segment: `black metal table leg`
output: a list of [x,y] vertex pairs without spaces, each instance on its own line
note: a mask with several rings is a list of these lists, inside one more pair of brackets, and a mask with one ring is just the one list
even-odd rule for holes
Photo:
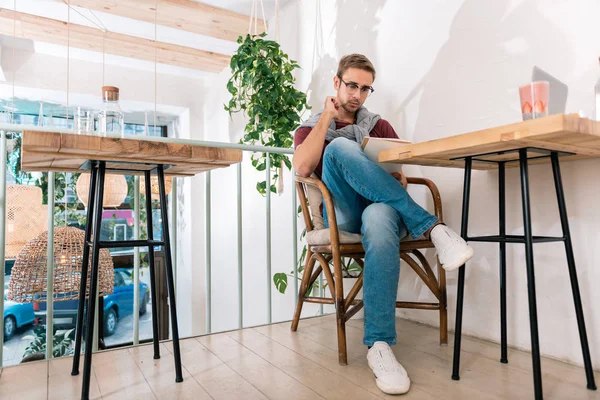
[[163,240],[157,241],[153,240],[151,177],[150,171],[145,172],[145,186],[147,215],[147,224],[148,238],[144,240],[102,241],[100,237],[103,206],[104,184],[107,167],[105,161],[91,161],[91,179],[89,191],[89,200],[86,225],[79,296],[78,312],[76,326],[75,352],[72,369],[72,375],[78,375],[83,333],[83,321],[85,310],[85,297],[87,290],[88,271],[90,250],[92,254],[90,281],[90,288],[87,304],[84,363],[81,398],[85,400],[89,399],[89,390],[91,374],[92,354],[96,300],[101,308],[100,315],[102,315],[102,297],[99,301],[96,296],[99,278],[100,250],[104,248],[143,247],[148,247],[151,278],[151,288],[153,325],[154,359],[160,358],[158,327],[158,299],[156,293],[156,277],[154,259],[154,246],[165,246],[166,274],[170,307],[176,377],[176,382],[183,382],[176,306],[176,302],[173,277],[172,259],[170,249],[167,204],[164,179],[164,165],[157,165],[162,218]]
[[85,233],[85,237],[82,261],[82,267],[81,271],[78,308],[76,324],[75,341],[75,345],[72,369],[71,375],[75,376],[79,374],[79,368],[81,349],[81,345],[83,334],[83,320],[88,277],[89,255],[89,246],[86,244],[90,241],[92,232],[92,220],[94,213],[96,183],[97,179],[97,169],[95,164],[92,165],[88,199],[88,206]]
[[168,222],[167,200],[166,196],[165,187],[164,169],[163,165],[158,165],[157,169],[160,197],[162,222],[163,238],[165,251],[166,265],[166,273],[171,319],[171,328],[173,336],[173,343],[174,357],[176,376],[176,382],[183,382],[178,327],[178,323],[176,309],[176,297],[175,293],[171,253],[170,246],[170,240]]
[[[499,242],[500,268],[501,356],[500,362],[508,363],[507,351],[506,254],[506,243],[525,243],[532,360],[535,400],[543,399],[542,374],[541,369],[538,322],[533,250],[533,243],[564,241],[570,278],[587,381],[587,389],[597,390],[594,377],[576,269],[559,164],[559,156],[573,154],[534,148],[518,149],[465,157],[465,179],[463,197],[462,236],[466,241]],[[495,236],[467,237],[469,203],[471,170],[473,161],[484,163],[496,163],[499,167],[499,235]],[[533,236],[531,220],[528,167],[528,158],[531,152],[535,153],[534,159],[551,157],[558,205],[563,233],[563,237],[549,237]],[[524,236],[506,235],[506,212],[505,169],[507,162],[519,161],[521,182],[524,231]],[[455,341],[452,379],[459,380],[460,354],[464,289],[464,266],[459,269],[456,318]],[[510,154],[518,152],[519,158],[511,160],[505,157],[501,161],[487,160],[485,156]]]
[[523,213],[525,244],[527,274],[530,326],[534,385],[535,400],[541,400],[543,397],[542,380],[540,356],[538,326],[536,296],[533,250],[533,239],[531,221],[528,170],[528,157],[527,149],[519,149],[521,182]]
[[[503,363],[508,363],[507,354],[507,302],[506,279],[506,241],[499,242],[499,269],[500,291],[500,306],[501,328],[501,356],[500,361]],[[505,189],[505,162],[499,162],[499,236],[504,238],[506,235],[506,211],[505,202],[506,198]]]
[[592,366],[582,305],[574,257],[567,212],[560,169],[558,154],[554,151],[551,156],[554,179],[563,234],[565,241],[565,246],[571,285],[581,345],[587,381],[587,388],[591,390],[597,390],[594,378],[594,374]]
[[88,299],[87,312],[86,335],[84,359],[84,366],[82,388],[82,400],[89,400],[89,390],[91,373],[92,353],[94,326],[94,321],[99,268],[100,248],[99,244],[101,227],[103,202],[104,187],[104,183],[106,164],[103,160],[98,163],[98,179],[95,192],[96,196],[95,202],[96,204],[93,215],[93,231],[92,266],[90,280],[90,291]]
[[[465,266],[464,265],[459,268],[459,274],[457,288],[457,299],[456,312],[455,335],[453,363],[452,380],[460,380],[459,370],[460,366],[461,334],[462,330],[462,319],[464,292]],[[461,236],[465,239],[467,239],[468,233],[468,222],[472,165],[472,158],[468,156],[465,160],[465,167],[463,193],[462,215],[461,230]]]
[[[156,285],[155,263],[154,254],[154,246],[148,246],[148,254],[150,274],[150,279],[151,283],[150,287],[151,293],[152,320],[154,359],[159,359],[160,356],[158,325],[158,303]],[[151,181],[151,175],[150,171],[145,171],[145,196],[147,220],[147,240],[153,240],[153,221],[152,214]]]
[[99,296],[97,300],[98,302],[98,320],[99,324],[98,329],[98,341],[97,345],[99,350],[106,350],[106,345],[104,339],[104,296]]

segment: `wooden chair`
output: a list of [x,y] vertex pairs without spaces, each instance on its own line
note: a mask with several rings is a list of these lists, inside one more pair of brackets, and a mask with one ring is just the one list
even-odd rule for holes
[[[292,331],[297,330],[303,305],[306,302],[335,305],[337,325],[339,363],[347,366],[347,353],[345,327],[346,322],[363,307],[363,300],[355,298],[363,286],[363,272],[344,299],[342,262],[342,258],[351,258],[364,268],[364,251],[361,241],[361,235],[338,230],[332,197],[324,183],[313,175],[311,178],[296,177],[296,185],[307,232],[307,251],[305,267],[299,291],[298,301],[291,327]],[[438,277],[436,277],[421,250],[435,247],[431,241],[421,238],[417,240],[403,239],[399,250],[401,259],[410,265],[435,296],[438,302],[432,303],[397,301],[396,307],[439,311],[440,325],[440,344],[447,345],[447,308],[445,272],[438,261]],[[438,189],[432,181],[422,178],[407,178],[409,185],[425,185],[433,195],[434,211],[439,220],[443,220],[441,199]],[[321,273],[324,273],[331,297],[323,297],[307,296],[307,293]],[[326,229],[320,209],[323,199],[330,227]],[[333,270],[329,265],[333,260]],[[314,267],[318,260],[320,266]]]

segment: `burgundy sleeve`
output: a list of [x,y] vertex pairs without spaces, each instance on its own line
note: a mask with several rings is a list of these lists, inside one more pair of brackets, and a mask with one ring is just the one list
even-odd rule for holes
[[312,128],[306,127],[302,127],[297,129],[294,135],[294,148],[297,148],[300,144],[304,143],[303,142],[310,133],[312,130]]
[[[307,137],[311,132],[312,128],[307,127],[303,127],[296,130],[294,137],[294,148],[297,148],[301,144],[302,144]],[[325,149],[329,142],[325,141],[322,152],[320,160],[314,171],[316,175],[320,178],[322,175],[322,167],[323,157]]]
[[380,119],[376,124],[371,132],[370,136],[374,137],[387,138],[398,139],[398,136],[393,128],[390,123],[386,120]]

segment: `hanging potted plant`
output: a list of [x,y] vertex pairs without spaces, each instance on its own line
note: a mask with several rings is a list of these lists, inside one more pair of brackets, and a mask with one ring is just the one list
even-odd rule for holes
[[[230,63],[232,75],[227,84],[228,91],[232,96],[225,108],[230,115],[242,111],[248,118],[240,144],[267,146],[283,148],[291,148],[293,144],[293,131],[299,126],[303,112],[310,108],[307,103],[306,94],[294,88],[295,79],[292,72],[300,66],[285,53],[277,42],[264,39],[266,32],[259,35],[247,35],[244,39],[241,35],[237,41],[240,45],[237,51],[232,57]],[[268,185],[271,192],[277,192],[275,183],[280,175],[284,165],[291,170],[291,161],[286,155],[269,153],[272,181]],[[267,152],[252,154],[252,165],[259,171],[265,171],[267,167]],[[260,181],[256,187],[260,194],[266,195],[267,181]]]
[[[302,114],[310,108],[305,94],[294,87],[295,81],[292,71],[301,67],[285,53],[281,49],[278,42],[264,39],[267,33],[256,35],[249,34],[244,37],[240,36],[237,41],[240,45],[230,62],[232,75],[227,84],[227,90],[232,96],[225,108],[231,117],[233,113],[243,112],[248,118],[240,144],[289,148],[293,146],[293,133],[300,124]],[[291,161],[286,155],[269,153],[272,180],[268,185],[270,192],[277,193],[276,183],[282,172],[283,164],[291,170]],[[267,153],[253,153],[251,160],[253,167],[260,171],[265,171],[267,167]],[[274,284],[282,294],[287,287],[287,274],[277,272],[273,277]],[[265,196],[267,189],[267,181],[259,181],[256,186],[258,192]],[[303,271],[306,245],[298,262],[300,276]]]

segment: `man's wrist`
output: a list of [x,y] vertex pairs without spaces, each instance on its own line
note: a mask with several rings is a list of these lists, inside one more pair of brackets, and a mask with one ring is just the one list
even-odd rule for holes
[[333,111],[325,110],[322,115],[325,119],[329,122],[334,119],[334,115]]

